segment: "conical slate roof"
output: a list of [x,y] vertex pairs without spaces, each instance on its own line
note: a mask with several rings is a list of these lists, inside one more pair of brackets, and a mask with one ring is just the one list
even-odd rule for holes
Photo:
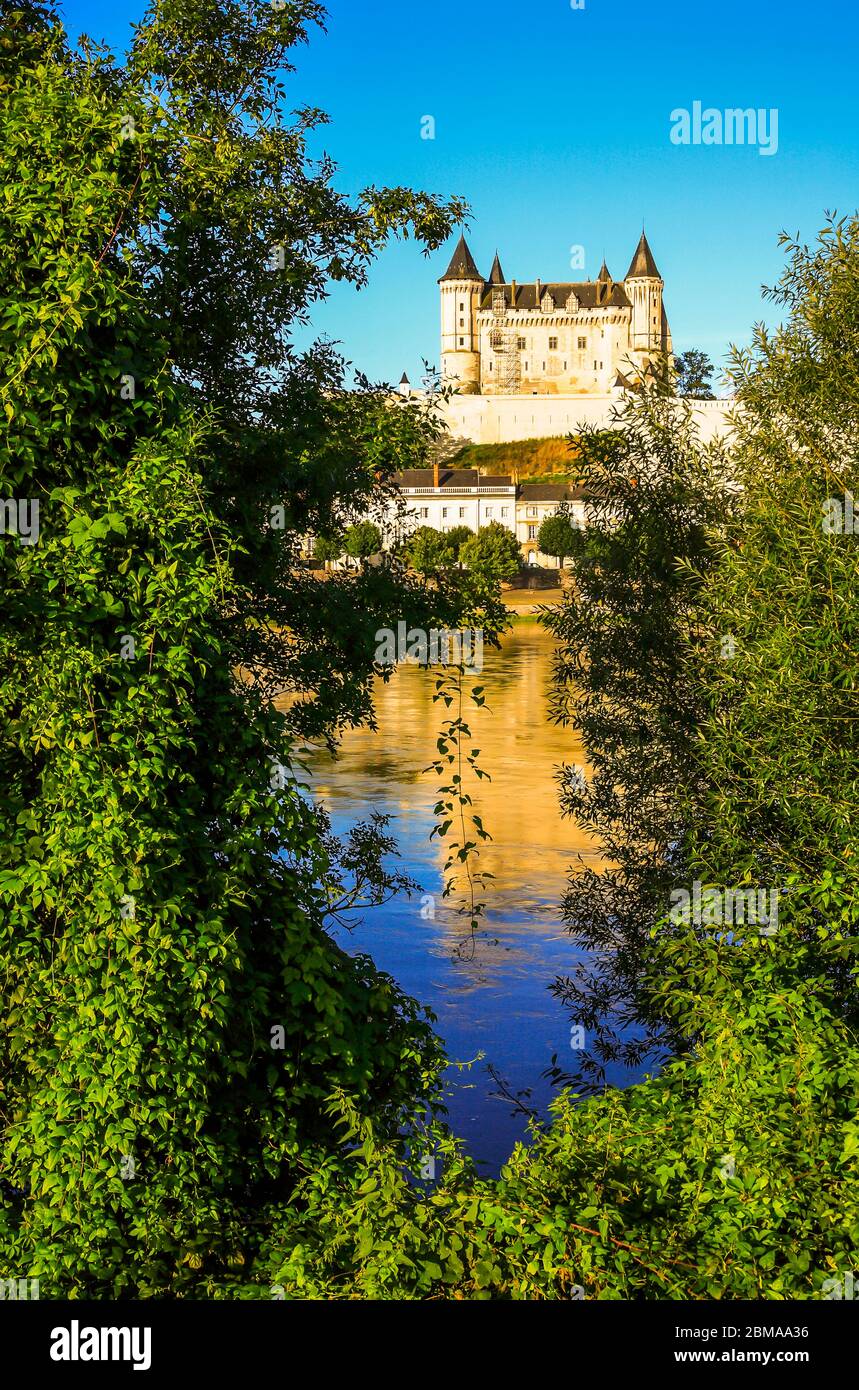
[[503,285],[506,283],[500,263],[498,252],[496,251],[490,274],[490,283],[494,285]]
[[604,259],[603,260],[602,265],[598,277],[598,282],[611,283],[611,276]]
[[661,278],[644,232],[643,230],[625,279],[640,277]]
[[483,277],[478,270],[463,234],[460,238],[446,272],[440,279],[439,283],[449,280],[474,280],[483,283]]

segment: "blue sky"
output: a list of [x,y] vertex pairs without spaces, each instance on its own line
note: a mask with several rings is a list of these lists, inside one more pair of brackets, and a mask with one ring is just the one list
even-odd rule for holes
[[[313,103],[332,117],[318,142],[337,161],[341,190],[354,193],[368,184],[402,184],[466,198],[474,213],[467,237],[479,266],[487,276],[496,246],[507,278],[544,281],[596,277],[604,253],[614,277],[624,276],[643,223],[662,276],[676,351],[700,346],[721,364],[730,342],[747,343],[753,321],[775,317],[760,288],[777,280],[784,257],[776,242],[780,229],[812,239],[829,208],[848,214],[857,208],[859,119],[853,95],[859,50],[859,11],[845,1],[725,0],[707,7],[627,0],[585,0],[581,10],[566,0],[535,0],[527,6],[507,0],[330,0],[328,28],[297,54],[297,70],[288,83],[289,105]],[[426,260],[414,242],[395,244],[379,259],[366,291],[339,286],[314,316],[314,330],[340,341],[347,357],[374,379],[420,378],[422,357],[438,364],[438,278],[446,267],[454,241]],[[743,107],[778,111],[778,150],[769,157],[750,145],[672,145],[670,112],[697,102],[716,109]],[[72,36],[83,30],[122,51],[144,0],[59,0]],[[585,247],[585,270],[570,270],[570,247]],[[435,139],[421,139],[422,117],[435,120]]]

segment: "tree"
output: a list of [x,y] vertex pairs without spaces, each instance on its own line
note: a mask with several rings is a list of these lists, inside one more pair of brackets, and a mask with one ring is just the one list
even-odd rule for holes
[[363,520],[355,523],[346,530],[343,543],[345,554],[362,562],[382,549],[382,535],[379,527],[371,521]]
[[413,570],[417,573],[426,577],[436,577],[452,565],[456,554],[448,536],[430,526],[421,526],[416,529],[407,540],[405,547],[405,554]]
[[563,560],[573,554],[576,538],[576,529],[566,509],[560,508],[557,512],[544,518],[538,533],[538,547],[541,552],[557,558],[559,565],[563,565]]
[[452,551],[453,557],[455,562],[460,563],[461,550],[464,543],[471,539],[474,534],[471,528],[465,525],[460,525],[451,528],[446,534],[447,541]]
[[314,539],[313,552],[313,557],[315,561],[324,565],[327,570],[328,563],[339,560],[344,552],[344,539],[342,535],[332,537],[318,536]]
[[461,563],[469,570],[488,581],[496,582],[512,578],[521,568],[522,560],[520,548],[514,533],[500,523],[493,520],[462,544],[459,552]]
[[[362,279],[374,251],[394,229],[437,241],[451,225],[445,205],[399,190],[372,190],[352,208],[305,157],[309,112],[284,128],[276,75],[318,7],[162,2],[149,11],[126,68],[70,51],[40,5],[12,12],[0,56],[2,178],[10,198],[0,206],[0,492],[43,504],[38,545],[0,545],[0,709],[6,734],[0,754],[0,1081],[0,1268],[31,1271],[47,1295],[163,1295],[220,1289],[251,1267],[267,1226],[294,1188],[300,1165],[322,1168],[342,1148],[336,1107],[349,1104],[397,1135],[405,1108],[432,1086],[440,1054],[420,1009],[367,961],[341,952],[326,931],[331,854],[322,824],[291,774],[295,734],[323,736],[370,713],[375,629],[396,604],[428,625],[455,617],[455,596],[414,584],[397,568],[319,583],[294,565],[305,534],[329,534],[387,488],[387,476],[423,461],[435,435],[430,418],[365,386],[348,393],[330,352],[291,353],[290,328],[332,277]],[[300,696],[280,715],[270,701],[276,688]],[[266,269],[278,237],[288,274]]]
[[715,369],[706,353],[696,349],[690,349],[674,358],[676,376],[676,394],[682,398],[703,399],[715,399],[710,380]]
[[711,534],[726,514],[724,449],[717,443],[706,449],[698,440],[688,407],[680,407],[661,385],[626,398],[613,431],[588,428],[580,435],[578,471],[587,496],[587,528],[572,533],[573,588],[563,606],[547,612],[542,620],[558,640],[552,708],[556,721],[574,726],[584,745],[589,767],[565,767],[561,780],[561,808],[601,844],[607,865],[582,856],[571,872],[563,913],[575,942],[594,960],[585,977],[560,978],[555,988],[587,1035],[589,1047],[577,1057],[583,1073],[576,1086],[604,1085],[606,1063],[619,1060],[631,1066],[658,1055],[666,1040],[666,1019],[643,984],[653,925],[667,903],[671,886],[681,882],[684,838],[691,810],[684,804],[681,789],[692,798],[700,786],[693,750],[703,710],[703,694],[690,674],[696,666],[695,601],[701,578],[687,569],[692,562],[704,570],[712,553]]

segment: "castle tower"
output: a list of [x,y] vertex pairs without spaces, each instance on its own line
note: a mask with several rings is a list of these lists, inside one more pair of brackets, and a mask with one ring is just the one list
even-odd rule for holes
[[660,275],[643,230],[624,282],[626,292],[632,307],[631,340],[630,344],[632,351],[647,354],[671,351],[670,334],[662,300],[664,283]]
[[457,381],[459,391],[464,394],[478,394],[480,389],[480,356],[476,320],[476,313],[484,286],[484,280],[477,268],[463,234],[460,239],[447,270],[439,281],[441,304],[441,370],[444,381]]

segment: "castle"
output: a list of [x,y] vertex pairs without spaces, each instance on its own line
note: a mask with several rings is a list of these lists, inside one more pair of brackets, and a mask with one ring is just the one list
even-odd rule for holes
[[479,272],[463,235],[440,282],[442,375],[463,395],[498,396],[535,395],[604,396],[654,372],[653,359],[671,352],[671,337],[663,301],[664,284],[643,231],[624,280],[614,282],[604,261],[596,281],[552,283],[505,281],[497,252],[488,281]]

